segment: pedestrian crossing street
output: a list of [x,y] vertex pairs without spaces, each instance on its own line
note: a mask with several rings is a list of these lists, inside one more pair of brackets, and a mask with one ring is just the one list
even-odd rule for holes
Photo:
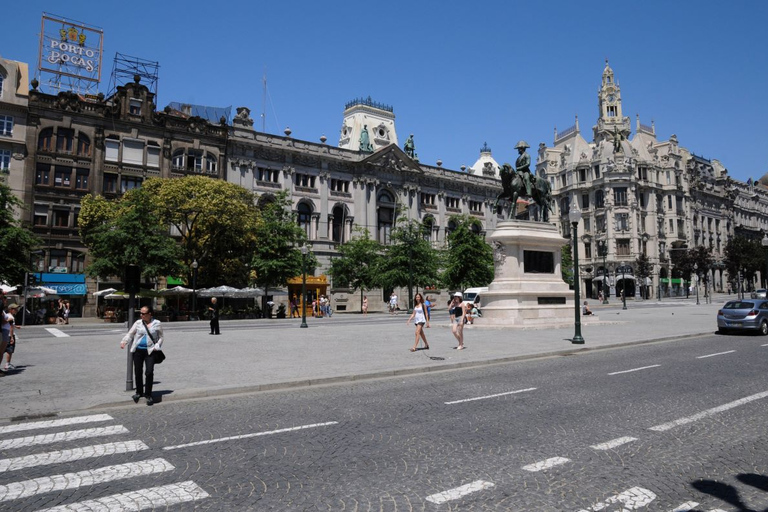
[[[56,492],[74,491],[75,501],[40,510],[51,511],[138,511],[158,508],[206,499],[209,495],[193,481],[150,487],[141,487],[127,492],[91,499],[83,499],[99,493],[92,486],[150,476],[167,474],[176,468],[163,457],[153,457],[149,446],[140,440],[118,440],[106,442],[131,433],[125,426],[104,424],[115,420],[107,414],[76,417],[0,426],[0,452],[5,456],[14,451],[32,448],[35,453],[0,459],[0,505],[0,510],[13,505],[9,502]],[[78,446],[52,451],[42,451],[46,445],[59,445],[91,438],[103,438],[101,443],[87,446]],[[81,462],[86,463],[90,469],[65,473],[61,472],[61,465]],[[141,456],[146,452],[146,459],[103,466],[105,460],[119,463],[120,456],[132,454]],[[38,471],[42,469],[52,474],[27,479],[13,477],[26,470]]]

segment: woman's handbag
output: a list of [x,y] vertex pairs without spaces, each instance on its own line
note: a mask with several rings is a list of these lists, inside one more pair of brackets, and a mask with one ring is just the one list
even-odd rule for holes
[[[163,351],[156,348],[153,352],[154,360],[154,364],[161,364],[166,358]],[[156,342],[149,328],[149,325],[145,322],[143,322],[146,331],[153,343],[157,343]]]

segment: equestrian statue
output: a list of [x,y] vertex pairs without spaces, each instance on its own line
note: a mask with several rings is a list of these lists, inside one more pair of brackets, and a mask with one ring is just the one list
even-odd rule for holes
[[521,197],[530,197],[541,209],[543,222],[549,222],[550,204],[552,198],[550,185],[548,181],[542,178],[533,176],[530,171],[530,157],[525,150],[530,147],[526,142],[521,140],[515,147],[519,153],[514,170],[510,164],[506,163],[500,168],[500,173],[503,191],[497,198],[496,204],[497,208],[501,199],[507,199],[511,202],[509,219],[515,219],[517,199]]

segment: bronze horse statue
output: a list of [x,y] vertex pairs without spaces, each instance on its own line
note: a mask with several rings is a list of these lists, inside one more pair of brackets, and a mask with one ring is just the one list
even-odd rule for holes
[[[501,199],[508,199],[511,203],[509,219],[514,219],[516,211],[516,206],[518,198],[526,195],[526,188],[524,183],[522,177],[518,175],[510,164],[506,163],[500,168],[500,173],[503,191],[498,196],[496,202],[497,208]],[[549,222],[550,204],[552,198],[550,185],[548,181],[539,177],[535,177],[531,189],[531,198],[541,209],[543,222]]]

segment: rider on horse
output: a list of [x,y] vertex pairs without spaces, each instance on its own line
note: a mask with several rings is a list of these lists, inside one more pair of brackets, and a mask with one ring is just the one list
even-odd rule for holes
[[530,147],[524,140],[520,140],[514,148],[518,150],[519,156],[516,161],[516,171],[521,177],[525,186],[527,196],[532,197],[532,189],[533,177],[530,171],[531,157],[526,153],[526,149]]

